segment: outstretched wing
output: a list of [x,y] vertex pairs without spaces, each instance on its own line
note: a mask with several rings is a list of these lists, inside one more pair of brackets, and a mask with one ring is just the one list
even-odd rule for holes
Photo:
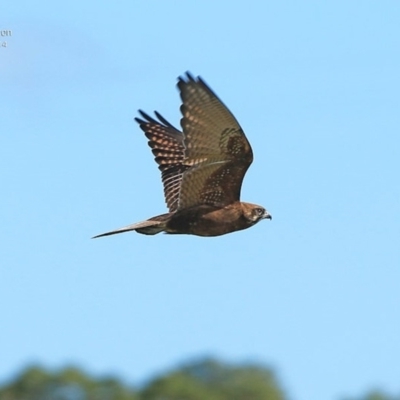
[[178,207],[179,195],[182,177],[188,167],[183,164],[184,156],[183,134],[178,130],[157,112],[155,114],[159,121],[154,119],[139,109],[139,112],[144,119],[135,118],[149,140],[148,144],[151,148],[162,175],[162,179],[164,190],[165,199],[170,212],[175,211]]
[[185,77],[179,77],[178,86],[183,104],[181,108],[182,115],[181,124],[184,135],[184,158],[180,163],[187,168],[181,177],[178,210],[201,204],[217,205],[221,207],[239,200],[241,187],[244,176],[253,159],[252,149],[243,131],[234,116],[200,77],[195,78],[187,72]]

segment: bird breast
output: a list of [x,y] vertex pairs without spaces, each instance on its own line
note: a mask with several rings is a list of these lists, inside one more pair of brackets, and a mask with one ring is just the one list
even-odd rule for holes
[[249,227],[248,221],[243,216],[241,204],[237,202],[224,207],[219,207],[206,205],[202,205],[178,211],[173,215],[167,225],[166,230],[167,233],[180,233],[191,234],[201,236],[217,236],[243,229]]

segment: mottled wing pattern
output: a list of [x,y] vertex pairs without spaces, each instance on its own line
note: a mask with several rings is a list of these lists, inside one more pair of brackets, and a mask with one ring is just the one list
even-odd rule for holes
[[159,122],[140,110],[139,111],[143,119],[139,118],[135,118],[149,140],[148,144],[151,148],[162,175],[162,180],[164,187],[164,193],[166,202],[170,212],[175,211],[178,207],[180,187],[183,174],[188,167],[183,164],[184,156],[184,152],[183,137],[182,133],[173,126],[165,119],[159,113],[155,112]]
[[182,209],[201,204],[224,206],[239,200],[241,187],[244,176],[253,159],[252,149],[241,128],[234,116],[200,77],[194,78],[188,72],[185,77],[180,77],[178,83],[182,101],[181,111],[183,116],[181,122],[184,135],[185,156],[183,163],[188,168],[183,175],[180,190],[178,208]]

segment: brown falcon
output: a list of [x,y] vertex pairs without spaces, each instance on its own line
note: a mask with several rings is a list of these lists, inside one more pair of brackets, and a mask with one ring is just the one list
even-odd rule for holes
[[243,178],[253,159],[252,149],[243,131],[234,116],[200,77],[195,78],[187,72],[184,77],[178,78],[178,87],[182,101],[181,110],[182,114],[181,125],[183,132],[179,131],[157,112],[155,114],[157,120],[139,110],[141,118],[135,118],[149,140],[149,144],[161,172],[165,198],[169,212],[128,226],[95,236],[100,237],[130,231],[151,235],[161,232],[172,234],[191,234],[201,236],[216,236],[248,228],[265,218],[271,219],[271,215],[261,206],[240,201],[240,194]]

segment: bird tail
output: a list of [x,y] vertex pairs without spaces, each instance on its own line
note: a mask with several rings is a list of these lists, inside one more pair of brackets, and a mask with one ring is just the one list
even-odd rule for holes
[[165,230],[166,224],[170,215],[171,214],[164,214],[151,218],[148,220],[136,223],[114,230],[94,236],[93,238],[97,238],[126,232],[131,231],[135,231],[142,234],[150,235],[154,235],[161,232]]

